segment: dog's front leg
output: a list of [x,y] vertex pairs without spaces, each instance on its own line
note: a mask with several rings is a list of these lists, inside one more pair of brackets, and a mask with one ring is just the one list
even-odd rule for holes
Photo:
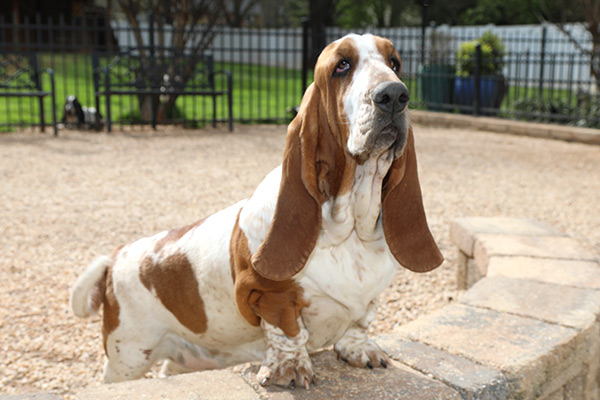
[[261,385],[265,386],[270,384],[274,384],[294,389],[298,384],[304,386],[307,390],[310,386],[310,383],[315,383],[315,376],[313,371],[312,364],[306,346],[309,337],[308,333],[300,317],[297,322],[301,328],[299,333],[294,337],[287,336],[280,328],[270,324],[263,319],[260,323],[265,335],[266,345],[265,353],[261,368],[258,373],[257,378]]
[[390,362],[389,358],[379,347],[374,341],[368,338],[368,328],[371,323],[375,319],[378,301],[373,301],[369,304],[367,312],[363,318],[358,321],[347,330],[339,341],[334,346],[334,350],[340,359],[355,367],[365,367],[372,368],[381,366],[386,369]]

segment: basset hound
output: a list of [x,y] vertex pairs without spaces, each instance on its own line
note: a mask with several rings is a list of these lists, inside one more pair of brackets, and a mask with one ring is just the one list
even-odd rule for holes
[[188,371],[221,368],[244,362],[262,360],[257,380],[263,385],[274,384],[294,388],[297,384],[307,388],[316,381],[309,353],[331,345],[340,359],[355,367],[386,367],[390,359],[367,335],[368,327],[375,317],[379,294],[390,284],[399,265],[417,272],[431,271],[444,261],[426,222],[418,176],[413,135],[407,114],[408,90],[400,78],[400,57],[389,40],[375,36],[350,34],[328,45],[317,60],[314,83],[306,90],[297,117],[289,124],[282,164],[266,176],[251,197],[194,224],[138,240],[94,261],[76,282],[69,298],[75,314],[84,318],[103,306],[103,339],[107,360],[104,371],[105,383],[140,378],[156,361],[165,360],[161,372],[166,375]]

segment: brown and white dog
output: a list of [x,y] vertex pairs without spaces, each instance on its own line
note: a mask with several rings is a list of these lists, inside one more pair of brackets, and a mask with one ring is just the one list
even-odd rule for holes
[[355,367],[386,367],[389,359],[367,335],[368,327],[375,317],[379,294],[388,286],[399,266],[422,273],[438,267],[443,259],[427,225],[418,178],[413,135],[407,115],[408,90],[400,80],[400,57],[389,40],[370,35],[349,35],[325,47],[315,67],[315,81],[306,91],[298,115],[289,126],[282,165],[269,174],[251,197],[194,224],[141,239],[93,262],[77,281],[71,293],[71,305],[76,315],[86,317],[103,306],[103,339],[108,360],[104,372],[105,383],[140,378],[156,361],[165,360],[161,373],[166,375],[186,371],[220,368],[248,361],[263,360],[258,375],[259,383],[294,387],[297,383],[308,388],[315,376],[308,353],[333,344],[338,357]]

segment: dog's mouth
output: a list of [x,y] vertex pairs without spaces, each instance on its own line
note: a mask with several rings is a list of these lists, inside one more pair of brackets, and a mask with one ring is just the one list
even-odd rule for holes
[[407,136],[407,130],[403,126],[399,126],[391,122],[383,127],[379,132],[372,134],[371,138],[363,150],[355,156],[359,164],[362,164],[373,156],[378,156],[393,149],[393,158],[397,157],[401,155],[403,151]]
[[379,152],[385,152],[392,148],[402,148],[407,137],[408,125],[403,117],[397,121],[392,121],[383,127],[375,136],[373,142],[372,151]]
[[391,123],[386,126],[380,131],[376,140],[376,142],[388,143],[387,142],[393,143],[397,137],[399,133],[400,129],[395,125]]

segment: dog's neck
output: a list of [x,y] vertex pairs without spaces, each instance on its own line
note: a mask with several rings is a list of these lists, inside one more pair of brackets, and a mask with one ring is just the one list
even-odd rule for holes
[[391,154],[387,151],[382,154],[369,157],[361,164],[357,164],[354,168],[354,180],[351,189],[346,193],[326,201],[322,206],[323,220],[322,230],[324,235],[328,237],[332,244],[338,244],[344,241],[355,231],[358,237],[364,242],[372,242],[383,238],[380,219],[381,211],[381,195],[383,181],[393,161]]

